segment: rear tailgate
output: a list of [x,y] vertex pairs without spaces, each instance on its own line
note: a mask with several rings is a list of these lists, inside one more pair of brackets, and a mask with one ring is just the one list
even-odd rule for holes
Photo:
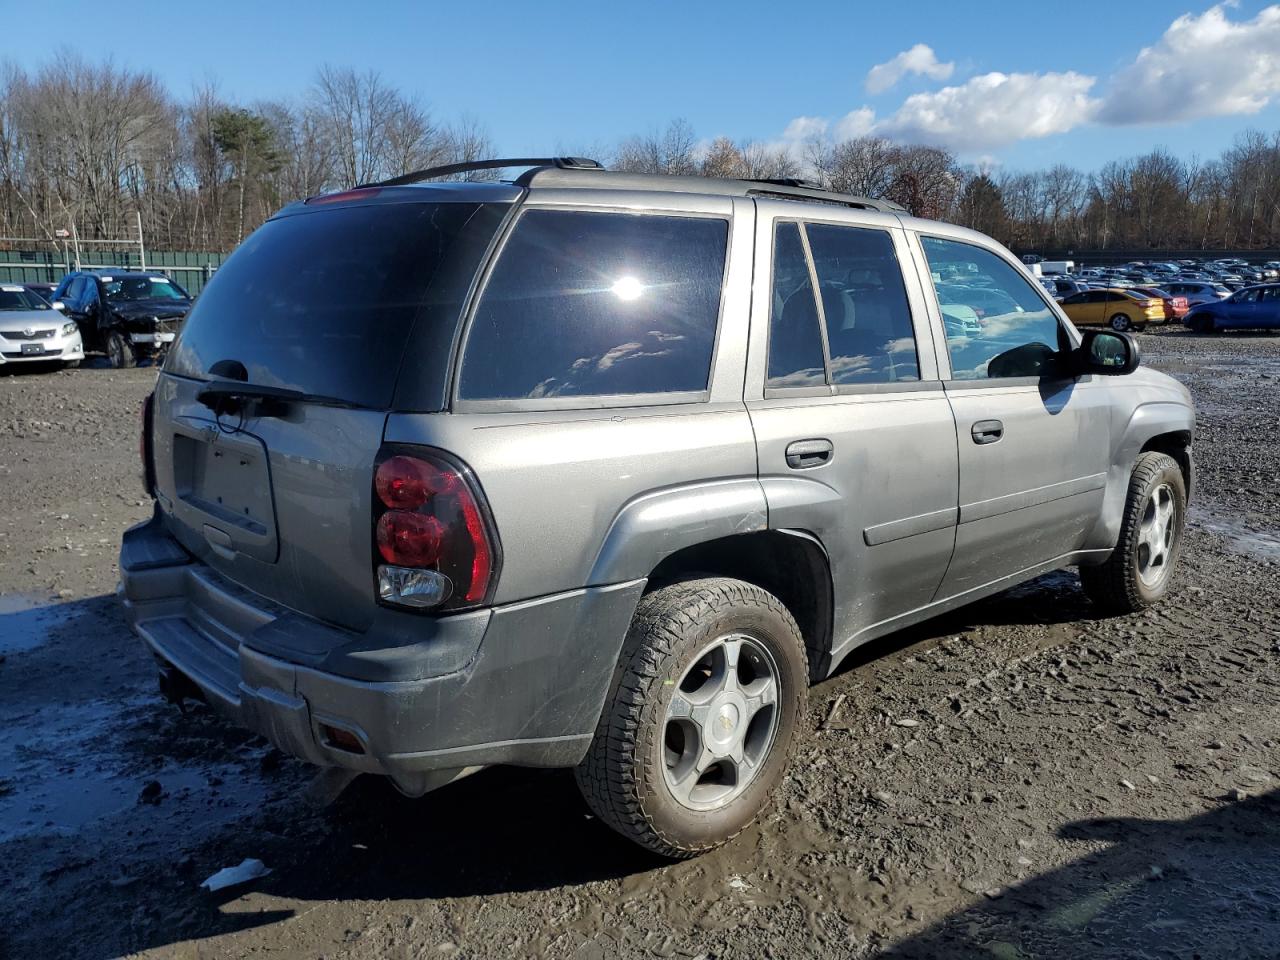
[[385,412],[299,404],[287,419],[257,416],[241,424],[237,415],[217,418],[194,398],[203,383],[164,375],[157,385],[153,422],[157,497],[169,531],[184,547],[223,576],[285,606],[342,626],[362,631],[371,621],[375,610],[370,516],[371,476],[386,417]]
[[[364,630],[376,614],[371,499],[374,464],[401,373],[413,386],[414,410],[441,410],[460,311],[482,258],[510,208],[513,188],[495,186],[483,196],[461,184],[457,189],[433,188],[358,191],[311,206],[299,203],[253,233],[212,279],[191,311],[157,384],[152,420],[157,499],[171,535],[224,578],[288,608],[349,629]],[[245,400],[226,405],[219,416],[197,396],[212,380],[292,392],[289,402]]]

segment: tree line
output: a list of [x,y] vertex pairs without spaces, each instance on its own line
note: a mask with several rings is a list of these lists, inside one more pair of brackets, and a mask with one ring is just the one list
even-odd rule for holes
[[[212,83],[177,99],[151,74],[66,54],[36,71],[0,68],[0,236],[53,242],[58,231],[73,227],[83,239],[132,237],[139,214],[148,246],[157,249],[228,250],[285,202],[427,167],[494,156],[493,141],[475,120],[440,121],[425,103],[392,87],[376,72],[324,65],[296,98],[242,103],[223,97]],[[594,156],[616,171],[813,180],[826,189],[894,200],[915,214],[971,226],[1019,250],[1259,249],[1280,247],[1280,133],[1245,132],[1215,159],[1181,159],[1162,147],[1088,172],[1064,165],[1028,172],[968,165],[942,147],[896,143],[874,136],[770,143],[700,138],[687,121],[675,120],[660,130],[586,150],[560,150]]]

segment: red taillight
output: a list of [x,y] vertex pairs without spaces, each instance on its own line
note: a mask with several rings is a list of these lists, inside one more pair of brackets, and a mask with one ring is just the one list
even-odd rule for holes
[[382,515],[378,522],[376,536],[379,552],[386,562],[402,566],[425,567],[432,565],[439,559],[441,545],[445,531],[439,520],[433,516],[402,510],[390,510]]
[[148,394],[140,407],[139,442],[139,453],[141,464],[144,489],[148,496],[153,495],[155,483],[152,443],[152,429],[154,398],[154,394]]
[[397,455],[382,463],[375,474],[375,487],[378,497],[385,506],[394,509],[415,509],[423,505],[431,495],[452,492],[456,484],[454,475],[443,472],[429,463],[410,456]]
[[[379,596],[392,603],[450,609],[484,602],[496,575],[497,545],[481,493],[465,467],[434,451],[400,448],[384,451],[374,474],[375,564],[389,564],[376,569]],[[414,598],[405,595],[412,588]]]

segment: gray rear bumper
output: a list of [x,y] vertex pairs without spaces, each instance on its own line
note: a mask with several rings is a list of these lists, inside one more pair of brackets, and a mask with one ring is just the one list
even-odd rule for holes
[[[432,772],[501,763],[538,766],[575,766],[591,740],[643,581],[587,589],[436,619],[382,608],[365,634],[342,630],[282,608],[231,583],[184,551],[155,518],[127,531],[122,542],[120,595],[127,620],[158,658],[194,683],[214,710],[260,733],[285,752],[318,764],[389,775],[411,793]],[[362,754],[334,746],[322,729],[326,725],[354,734],[364,748]]]

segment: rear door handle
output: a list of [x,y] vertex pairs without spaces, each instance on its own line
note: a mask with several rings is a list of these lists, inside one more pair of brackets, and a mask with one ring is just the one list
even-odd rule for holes
[[1002,438],[1004,430],[1002,420],[983,420],[973,424],[971,431],[973,441],[978,444],[988,444],[996,442]]
[[823,438],[793,441],[786,447],[785,456],[788,466],[794,469],[806,469],[820,466],[830,462],[833,456],[833,445],[830,440]]

